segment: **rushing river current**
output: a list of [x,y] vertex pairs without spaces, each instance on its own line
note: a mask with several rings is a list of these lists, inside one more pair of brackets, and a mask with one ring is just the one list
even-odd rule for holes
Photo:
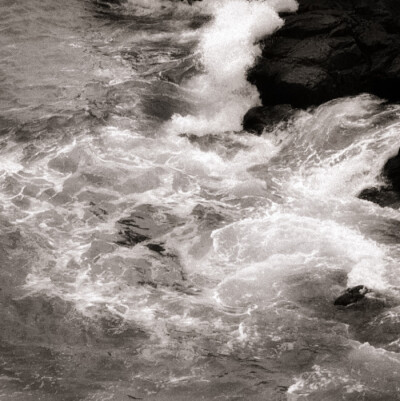
[[[296,3],[288,0],[205,0],[191,4],[169,0],[96,1],[92,0],[0,0],[0,401],[242,400],[286,401],[398,401],[400,397],[400,210],[363,201],[356,196],[364,189],[379,184],[379,173],[386,160],[397,152],[400,141],[400,107],[366,94],[340,99],[293,114],[258,137],[242,130],[243,113],[260,102],[257,90],[246,81],[246,72],[261,52],[256,42],[284,25],[277,13],[296,11]],[[374,291],[365,301],[342,309],[332,303],[346,287],[364,284]]]

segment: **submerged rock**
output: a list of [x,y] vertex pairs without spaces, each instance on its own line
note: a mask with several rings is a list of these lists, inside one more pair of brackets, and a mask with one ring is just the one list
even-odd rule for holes
[[191,5],[196,1],[203,1],[201,0],[182,0],[180,1],[185,1],[190,5]]
[[169,63],[166,70],[160,72],[161,79],[180,85],[185,80],[189,79],[201,70],[200,69],[199,64],[196,57],[189,57]]
[[[118,233],[118,239],[114,242],[118,245],[128,247],[132,247],[140,243],[160,237],[171,231],[177,226],[182,224],[182,219],[170,213],[169,209],[161,207],[156,207],[149,204],[143,204],[136,207],[132,212],[130,216],[119,220],[117,223]],[[148,248],[152,250],[161,252],[162,245],[158,245],[153,243],[154,244],[148,244]]]
[[371,292],[368,288],[363,285],[359,285],[354,287],[349,288],[334,301],[334,305],[341,306],[346,306],[357,302],[363,299],[368,292]]
[[165,248],[163,245],[164,244],[150,243],[145,245],[147,246],[146,247],[151,250],[159,254],[163,254],[163,251],[164,253],[166,249]]
[[389,0],[325,0],[316,2],[312,0],[300,0],[298,13],[286,15],[284,27],[272,36],[264,39],[262,56],[249,73],[249,80],[258,87],[264,105],[287,104],[297,107],[306,107],[324,102],[334,98],[368,92],[390,100],[400,100],[400,23],[397,17],[400,12],[400,2]]

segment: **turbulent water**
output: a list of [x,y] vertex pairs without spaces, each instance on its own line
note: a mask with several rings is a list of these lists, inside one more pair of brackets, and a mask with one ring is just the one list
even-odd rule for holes
[[[306,111],[298,111],[259,137],[241,131],[243,113],[260,102],[256,89],[246,82],[246,72],[260,52],[257,41],[284,25],[277,13],[295,11],[294,1],[203,0],[190,5],[181,1],[141,0],[120,3],[84,0],[2,0],[0,4],[0,319],[0,399],[5,401],[68,400],[264,400],[273,401],[400,400],[400,212],[356,198],[362,189],[379,184],[378,172],[399,147],[400,108],[366,94],[337,100]],[[362,283],[374,291],[364,303],[337,309],[332,302],[347,287]]]

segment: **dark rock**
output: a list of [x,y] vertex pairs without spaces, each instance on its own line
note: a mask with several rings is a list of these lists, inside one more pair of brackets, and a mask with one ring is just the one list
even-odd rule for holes
[[400,148],[399,151],[397,155],[389,159],[384,166],[383,171],[383,175],[389,182],[391,186],[396,192],[400,192]]
[[363,299],[368,292],[370,292],[370,290],[366,287],[362,285],[361,285],[349,288],[334,301],[334,305],[341,306],[346,306],[357,302]]
[[372,202],[377,204],[382,207],[386,207],[388,206],[398,208],[396,207],[400,207],[400,194],[395,191],[389,187],[382,186],[380,187],[368,188],[363,190],[359,195],[358,198]]
[[400,207],[400,148],[398,154],[389,159],[384,166],[381,175],[383,179],[387,184],[379,187],[365,189],[359,194],[359,198],[373,202],[383,207],[389,206],[394,207]]
[[392,101],[400,100],[400,26],[397,16],[400,12],[400,2],[392,0],[325,0],[316,2],[312,0],[299,0],[299,11],[295,14],[289,14],[285,19],[285,25],[272,36],[264,39],[262,56],[249,72],[249,80],[258,87],[264,105],[289,104],[295,107],[306,107],[324,102],[338,97],[358,94],[362,92],[369,92]]
[[152,288],[157,288],[158,286],[158,284],[152,281],[138,281],[138,284],[144,286],[148,285],[149,286],[154,287]]
[[147,248],[157,253],[161,254],[166,251],[163,245],[154,243],[150,243],[146,245]]
[[203,1],[201,0],[180,0],[183,1],[187,1],[188,4],[191,5],[196,1]]
[[290,105],[278,105],[271,107],[265,107],[261,106],[250,109],[245,115],[243,121],[243,129],[247,131],[257,133],[255,134],[261,135],[264,130],[267,131],[271,130],[275,127],[280,123],[287,123],[293,111]]

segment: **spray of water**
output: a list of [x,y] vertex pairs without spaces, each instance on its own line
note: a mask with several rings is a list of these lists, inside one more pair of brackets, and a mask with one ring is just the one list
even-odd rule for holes
[[191,80],[188,84],[188,89],[194,92],[200,104],[196,115],[190,115],[184,116],[177,114],[172,118],[172,127],[179,132],[192,132],[200,135],[218,131],[237,131],[241,129],[242,118],[248,109],[259,104],[259,95],[255,87],[251,86],[246,78],[247,71],[261,51],[257,42],[262,38],[271,34],[283,25],[283,20],[279,17],[278,12],[283,11],[296,11],[297,3],[293,0],[286,0],[281,2],[267,1],[228,0],[214,2],[213,5],[206,3],[214,17],[212,21],[202,32],[198,49],[205,72]]

